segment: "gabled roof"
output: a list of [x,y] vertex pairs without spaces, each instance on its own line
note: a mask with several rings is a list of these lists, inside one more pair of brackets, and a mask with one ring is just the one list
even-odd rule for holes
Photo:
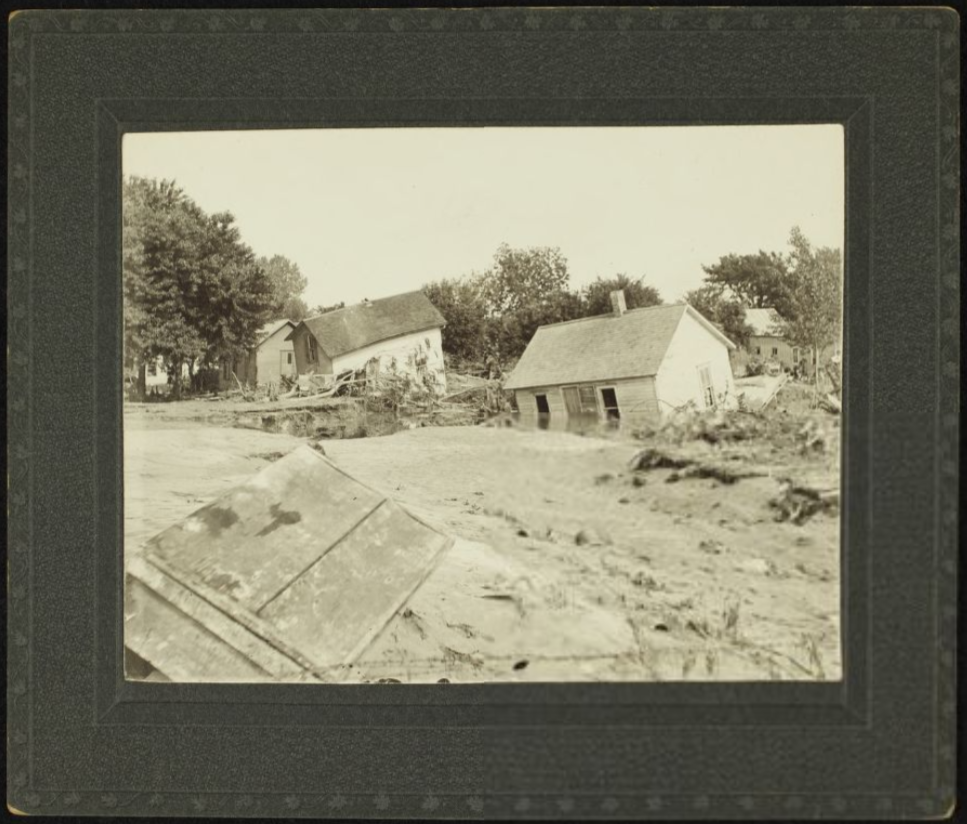
[[255,347],[258,347],[275,334],[284,326],[295,328],[296,324],[293,321],[285,319],[279,319],[267,323],[261,327],[257,334]]
[[345,307],[303,320],[288,336],[287,340],[293,339],[304,327],[314,336],[327,356],[333,358],[378,342],[416,332],[442,327],[446,324],[443,316],[422,292],[416,291]]
[[620,316],[609,314],[544,326],[538,329],[504,387],[512,389],[650,376],[657,374],[673,336],[685,314],[689,313],[726,347],[735,348],[734,344],[687,303],[631,309]]
[[769,308],[746,308],[745,313],[746,324],[752,328],[754,336],[775,336],[782,337],[785,333],[785,322],[775,309]]

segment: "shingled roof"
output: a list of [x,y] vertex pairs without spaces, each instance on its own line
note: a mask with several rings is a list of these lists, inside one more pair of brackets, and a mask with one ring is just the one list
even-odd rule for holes
[[506,383],[504,388],[513,389],[651,376],[657,374],[673,336],[684,314],[689,312],[729,349],[735,345],[693,308],[683,303],[630,310],[619,316],[609,314],[544,326],[538,329]]
[[288,336],[287,340],[293,339],[304,327],[314,336],[327,357],[334,358],[378,342],[413,333],[436,328],[441,328],[446,324],[443,316],[422,292],[417,291],[362,303],[335,310],[303,320]]

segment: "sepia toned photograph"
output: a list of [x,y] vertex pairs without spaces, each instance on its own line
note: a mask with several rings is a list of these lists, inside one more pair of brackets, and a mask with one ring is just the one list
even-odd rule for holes
[[842,677],[840,499],[843,330],[844,139],[841,125],[766,126],[395,128],[132,133],[123,138],[123,233],[125,674],[130,681],[376,683],[839,681]]

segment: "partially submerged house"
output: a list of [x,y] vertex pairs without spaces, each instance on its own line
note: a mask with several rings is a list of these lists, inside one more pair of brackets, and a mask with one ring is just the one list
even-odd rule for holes
[[571,422],[616,420],[633,426],[658,423],[666,413],[690,404],[700,409],[734,404],[735,394],[729,354],[736,346],[694,308],[684,303],[627,310],[623,291],[613,292],[611,314],[542,326],[536,332],[504,387],[514,391],[522,420],[555,426]]
[[369,378],[385,372],[410,375],[433,391],[445,391],[445,372],[442,343],[443,316],[422,292],[417,291],[352,305],[303,320],[287,336],[294,349],[297,373],[301,375],[338,375],[366,368]]
[[294,378],[296,374],[295,369],[295,357],[292,344],[286,339],[297,324],[285,318],[266,323],[257,333],[257,344],[243,357],[232,361],[226,360],[222,362],[219,375],[219,386],[224,389],[236,386],[236,377],[240,383],[252,386],[273,384],[278,385],[282,377]]

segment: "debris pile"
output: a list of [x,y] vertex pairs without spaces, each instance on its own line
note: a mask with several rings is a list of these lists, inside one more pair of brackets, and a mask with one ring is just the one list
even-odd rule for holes
[[655,439],[666,442],[679,444],[690,441],[701,441],[712,445],[760,438],[769,427],[769,420],[756,413],[740,410],[716,410],[706,412],[687,407],[674,412],[655,428],[641,430],[635,434],[640,440],[650,440]]
[[788,522],[800,526],[817,513],[836,513],[839,505],[839,490],[818,490],[808,486],[796,484],[789,480],[784,480],[780,493],[769,501],[769,506],[775,510],[774,519],[778,522]]

